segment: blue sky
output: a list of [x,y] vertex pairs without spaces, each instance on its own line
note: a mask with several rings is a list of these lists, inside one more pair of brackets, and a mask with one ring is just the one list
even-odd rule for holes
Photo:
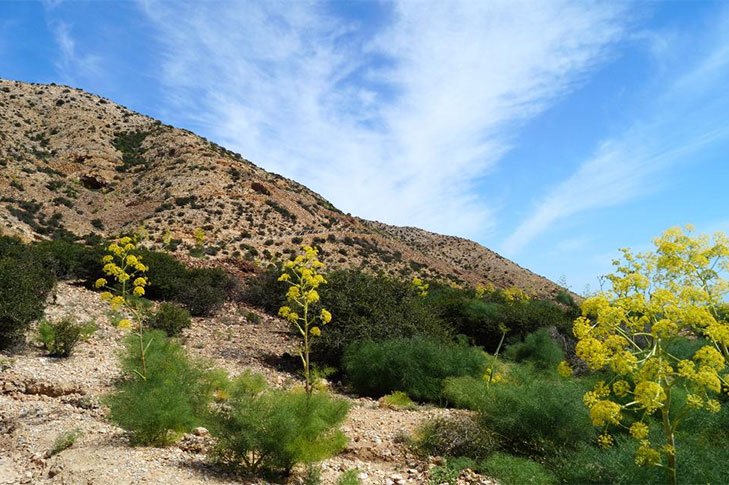
[[260,166],[308,185],[346,212],[376,220],[470,238],[555,281],[564,276],[573,290],[581,292],[609,269],[618,247],[648,248],[651,239],[670,226],[693,222],[701,233],[729,228],[729,2],[450,1],[436,2],[405,0],[389,2],[362,1],[316,2],[295,1],[223,2],[92,1],[0,2],[0,77],[34,82],[67,84],[100,94],[137,111],[193,131],[237,151]]

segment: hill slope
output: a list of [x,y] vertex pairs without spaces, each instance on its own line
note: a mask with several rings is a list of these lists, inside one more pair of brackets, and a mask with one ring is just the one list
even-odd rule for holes
[[416,275],[472,284],[490,282],[499,287],[517,286],[541,296],[553,296],[562,288],[471,241],[408,227],[396,227],[343,214],[321,196],[294,181],[265,171],[238,155],[188,131],[172,127],[99,97],[74,88],[0,80],[0,232],[32,239],[67,231],[79,236],[94,233],[105,236],[133,230],[142,225],[159,246],[168,236],[181,256],[195,245],[194,232],[199,228],[205,229],[205,250],[214,261],[233,257],[262,259],[285,258],[303,242],[317,244],[322,248],[322,260],[332,266],[353,266],[408,277]]

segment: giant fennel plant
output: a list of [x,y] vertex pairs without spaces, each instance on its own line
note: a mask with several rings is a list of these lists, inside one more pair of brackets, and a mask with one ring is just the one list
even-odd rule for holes
[[[588,408],[593,425],[603,430],[597,441],[603,448],[613,445],[611,430],[623,427],[638,443],[635,460],[637,464],[665,468],[669,484],[676,484],[677,474],[677,429],[685,417],[694,412],[719,412],[721,405],[718,394],[727,391],[729,376],[726,362],[729,357],[729,324],[724,310],[729,289],[729,282],[723,277],[729,270],[729,239],[723,234],[692,236],[692,226],[684,228],[671,228],[654,240],[656,251],[636,254],[627,249],[622,250],[622,259],[614,261],[615,272],[607,277],[609,289],[585,300],[582,305],[582,315],[574,323],[573,332],[578,341],[576,347],[577,356],[593,371],[609,369],[613,378],[600,382],[582,398]],[[678,358],[669,351],[669,342],[679,338],[705,340],[708,344],[701,347],[688,359]],[[557,369],[565,376],[572,375],[572,369],[563,361]],[[675,399],[678,388],[686,393],[685,405]],[[625,418],[632,413],[630,422]]]
[[123,318],[117,323],[121,329],[133,331],[139,339],[141,372],[137,371],[143,379],[147,379],[147,372],[145,358],[146,347],[143,336],[145,316],[139,300],[145,293],[145,287],[149,284],[148,279],[143,275],[150,269],[142,263],[142,258],[137,252],[137,239],[126,236],[113,242],[106,248],[107,253],[102,260],[104,274],[109,278],[99,278],[95,283],[95,287],[106,290],[101,294],[101,298],[109,303],[113,310],[117,311],[123,308],[133,319]]
[[304,368],[305,386],[307,394],[311,395],[312,391],[311,364],[310,358],[311,340],[321,334],[321,327],[331,322],[332,316],[328,310],[321,308],[317,314],[312,308],[321,300],[316,288],[326,283],[326,278],[319,272],[324,265],[318,259],[318,250],[309,246],[303,246],[303,254],[297,256],[294,260],[286,262],[279,280],[285,282],[290,285],[286,294],[288,304],[280,308],[278,314],[286,319],[294,325],[302,338],[302,343],[299,354]]

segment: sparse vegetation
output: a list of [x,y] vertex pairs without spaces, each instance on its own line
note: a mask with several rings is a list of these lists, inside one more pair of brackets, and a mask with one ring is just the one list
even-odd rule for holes
[[53,357],[69,357],[72,353],[77,343],[88,339],[98,328],[94,322],[88,322],[81,324],[77,323],[72,317],[67,316],[55,321],[44,320],[40,322],[38,329],[38,340],[49,353]]

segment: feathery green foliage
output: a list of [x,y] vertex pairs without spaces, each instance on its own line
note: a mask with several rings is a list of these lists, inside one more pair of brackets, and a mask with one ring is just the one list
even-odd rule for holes
[[56,321],[52,321],[44,320],[40,322],[38,329],[38,338],[51,357],[69,357],[72,353],[77,343],[88,339],[98,328],[93,321],[82,324],[77,323],[72,317],[67,316]]
[[263,377],[250,373],[244,373],[231,383],[227,400],[214,407],[208,419],[208,427],[217,440],[213,455],[217,461],[235,467],[241,467],[250,472],[287,473],[296,463],[312,463],[328,457],[342,450],[346,444],[347,439],[338,427],[347,415],[348,405],[344,400],[333,398],[326,393],[316,392],[309,394],[298,390],[286,391],[267,388]]
[[414,337],[387,340],[382,342],[365,341],[353,343],[347,348],[344,359],[344,367],[348,380],[356,391],[364,395],[378,397],[393,391],[403,391],[417,401],[438,401],[441,397],[444,379],[451,376],[482,375],[486,365],[486,357],[480,349],[457,343],[449,343],[426,337]]
[[140,343],[135,335],[129,335],[125,341],[125,351],[122,357],[122,367],[126,379],[117,383],[116,390],[106,397],[106,402],[110,409],[110,417],[113,422],[131,433],[131,441],[136,444],[151,445],[163,445],[175,441],[179,434],[190,430],[199,424],[214,391],[222,385],[224,373],[212,370],[205,363],[190,359],[180,344],[168,338],[163,331],[153,330],[143,334],[143,344],[146,348],[145,357],[147,378],[143,380],[140,362]]

